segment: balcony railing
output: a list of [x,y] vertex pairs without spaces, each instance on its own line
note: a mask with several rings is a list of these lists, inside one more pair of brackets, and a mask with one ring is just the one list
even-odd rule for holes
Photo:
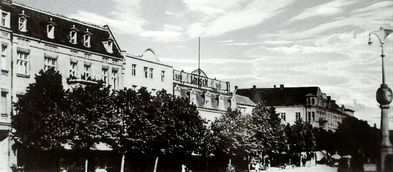
[[203,88],[208,90],[225,92],[229,92],[230,90],[230,83],[228,82],[226,82],[215,79],[208,78],[203,76],[199,76],[191,73],[187,73],[182,71],[174,70],[173,77],[174,82],[177,83],[195,86]]
[[81,74],[80,74],[76,71],[70,71],[67,79],[67,83],[71,85],[72,84],[96,84],[100,81],[106,82],[102,79],[104,78],[100,75],[94,75],[90,73],[85,72]]

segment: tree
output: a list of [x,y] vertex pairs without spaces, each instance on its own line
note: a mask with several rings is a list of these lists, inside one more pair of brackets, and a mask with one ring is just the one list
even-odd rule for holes
[[86,150],[92,147],[95,143],[99,143],[102,139],[106,138],[101,134],[106,134],[102,132],[106,125],[107,119],[111,117],[114,112],[113,99],[111,94],[110,87],[106,87],[101,83],[97,84],[85,85],[78,86],[72,89],[73,90],[68,90],[66,96],[68,104],[68,110],[66,111],[68,119],[67,126],[72,129],[68,136],[69,142],[74,149]]
[[288,141],[290,149],[290,153],[295,153],[308,152],[312,151],[316,148],[315,139],[314,135],[312,131],[312,126],[308,123],[306,123],[301,120],[297,120],[294,125],[290,126],[289,130],[287,125],[286,133],[288,137]]
[[[67,102],[67,106],[65,126],[69,132],[67,136],[68,142],[67,142],[74,150],[78,150],[78,152],[88,152],[94,145],[103,141],[108,137],[107,132],[103,132],[108,128],[108,122],[114,114],[113,97],[109,86],[105,87],[102,82],[97,83],[99,84],[81,85],[76,87],[71,90],[68,90],[66,96]],[[85,159],[85,170],[88,170],[88,158]]]
[[155,116],[155,109],[152,105],[152,97],[148,91],[143,87],[137,91],[139,92],[129,89],[118,90],[114,94],[114,108],[115,112],[107,121],[107,126],[104,131],[107,133],[106,142],[111,145],[114,149],[122,155],[121,166],[121,171],[124,171],[124,166],[126,155],[128,152],[135,153],[146,154],[146,151],[149,146],[148,140],[153,136],[158,136],[154,131],[160,131],[154,129],[156,126],[152,119],[147,116]]
[[366,121],[360,120],[354,117],[346,117],[339,126],[336,131],[335,135],[337,142],[336,148],[340,154],[351,154],[355,153],[359,149],[364,154],[371,159],[375,160],[378,156],[377,152],[379,148],[379,144],[381,139],[378,134],[378,128],[370,127]]
[[230,163],[232,158],[237,157],[244,157],[248,156],[251,152],[256,151],[259,145],[256,145],[260,142],[256,142],[257,137],[254,137],[254,135],[247,125],[247,122],[249,122],[249,116],[245,116],[241,115],[240,111],[236,110],[228,110],[226,113],[212,123],[211,128],[215,142],[215,154],[219,156],[223,156],[228,158]]
[[49,69],[45,71],[41,70],[38,75],[35,76],[35,82],[29,85],[25,94],[19,97],[18,101],[15,104],[16,115],[12,117],[12,127],[16,130],[13,132],[14,138],[24,146],[30,148],[41,150],[63,149],[62,144],[66,143],[66,136],[69,132],[65,122],[66,116],[64,112],[66,108],[65,103],[65,92],[62,85],[62,78],[59,72],[58,72],[53,69]]
[[274,107],[269,107],[271,108],[266,107],[264,102],[258,103],[253,112],[247,123],[250,123],[249,128],[254,134],[255,140],[254,138],[255,145],[259,145],[254,149],[259,154],[269,154],[270,156],[274,154],[279,154],[286,151],[286,138],[284,132],[284,128],[281,123],[281,120],[276,112]]
[[199,115],[195,105],[191,105],[187,99],[179,97],[175,97],[169,94],[164,90],[157,92],[157,93],[152,102],[154,107],[156,107],[156,114],[150,112],[148,117],[155,125],[153,128],[155,131],[148,140],[150,154],[156,157],[156,164],[157,166],[158,157],[163,153],[172,155],[180,159],[184,159],[184,157],[191,156],[191,153],[200,151],[202,145],[201,141],[204,138],[206,130],[203,119]]

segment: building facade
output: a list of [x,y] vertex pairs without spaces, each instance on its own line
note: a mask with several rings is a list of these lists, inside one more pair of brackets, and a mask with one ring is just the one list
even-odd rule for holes
[[1,97],[0,102],[1,106],[0,127],[0,171],[9,171],[11,167],[17,165],[10,147],[13,141],[8,137],[10,129],[10,122],[13,111],[12,103],[16,102],[19,95],[23,95],[28,85],[33,82],[36,74],[41,70],[46,70],[50,68],[55,68],[62,76],[63,84],[66,89],[79,84],[93,84],[101,80],[115,89],[122,88],[122,74],[123,58],[121,51],[108,26],[98,26],[85,23],[36,9],[9,1],[2,0],[0,6],[1,19],[0,20],[0,33],[1,55],[0,63],[1,69],[0,81]]
[[240,95],[232,94],[230,90],[230,83],[208,77],[205,72],[200,69],[196,69],[190,73],[182,71],[176,70],[173,71],[173,95],[183,97],[190,99],[190,103],[195,104],[199,113],[201,117],[209,123],[214,121],[217,118],[226,113],[229,108],[234,109],[238,109],[244,114],[251,114],[252,110],[255,106],[255,103],[248,98]]
[[337,105],[335,100],[323,93],[319,87],[284,87],[284,85],[280,85],[280,87],[266,88],[256,88],[256,87],[245,89],[237,89],[236,94],[242,95],[248,97],[255,102],[263,101],[268,106],[272,106],[276,108],[276,111],[279,115],[283,123],[288,123],[291,125],[295,123],[295,121],[300,120],[310,123],[314,127],[319,127],[328,130],[335,131],[345,117],[354,115],[354,111],[350,109],[346,109],[344,105],[340,106]]
[[173,74],[173,70],[172,66],[162,64],[156,56],[153,50],[148,49],[141,55],[133,55],[125,53],[124,57],[125,61],[124,66],[124,82],[123,86],[132,89],[137,90],[142,87],[146,87],[148,91],[155,95],[156,92],[163,89],[167,91],[168,93],[173,94],[173,82],[172,78]]

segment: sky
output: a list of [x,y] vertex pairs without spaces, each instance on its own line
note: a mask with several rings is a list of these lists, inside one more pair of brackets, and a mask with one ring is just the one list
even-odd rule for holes
[[[231,82],[232,87],[236,85],[240,88],[251,88],[254,84],[258,87],[271,87],[282,84],[287,87],[318,86],[325,93],[347,108],[355,109],[355,116],[379,127],[380,121],[380,110],[375,98],[375,93],[381,82],[381,68],[380,47],[376,37],[372,36],[373,45],[368,46],[369,33],[382,27],[393,28],[393,1],[385,0],[244,0],[82,0],[13,0],[16,2],[98,25],[108,25],[114,33],[115,37],[121,48],[131,54],[140,55],[148,48],[153,49],[162,63],[170,65],[177,69],[190,72],[198,67],[198,37],[201,37],[201,68],[209,77]],[[386,83],[393,86],[393,34],[384,39],[386,71]],[[390,128],[393,129],[393,110],[390,110]]]

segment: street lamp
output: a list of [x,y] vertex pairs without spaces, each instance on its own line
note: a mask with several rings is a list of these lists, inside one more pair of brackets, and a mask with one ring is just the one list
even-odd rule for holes
[[392,154],[393,150],[392,145],[389,138],[389,120],[388,116],[389,104],[391,103],[392,99],[392,91],[385,82],[384,59],[385,55],[384,52],[384,48],[383,46],[385,42],[386,38],[393,30],[389,29],[386,29],[381,27],[380,29],[369,33],[369,40],[368,44],[370,45],[372,44],[371,40],[371,36],[373,35],[377,37],[381,47],[382,72],[382,83],[378,89],[376,93],[376,99],[379,104],[380,104],[381,112],[381,123],[382,141],[380,147],[381,154],[380,158],[379,168],[381,172],[384,172],[388,169],[385,169],[385,159],[388,154]]

